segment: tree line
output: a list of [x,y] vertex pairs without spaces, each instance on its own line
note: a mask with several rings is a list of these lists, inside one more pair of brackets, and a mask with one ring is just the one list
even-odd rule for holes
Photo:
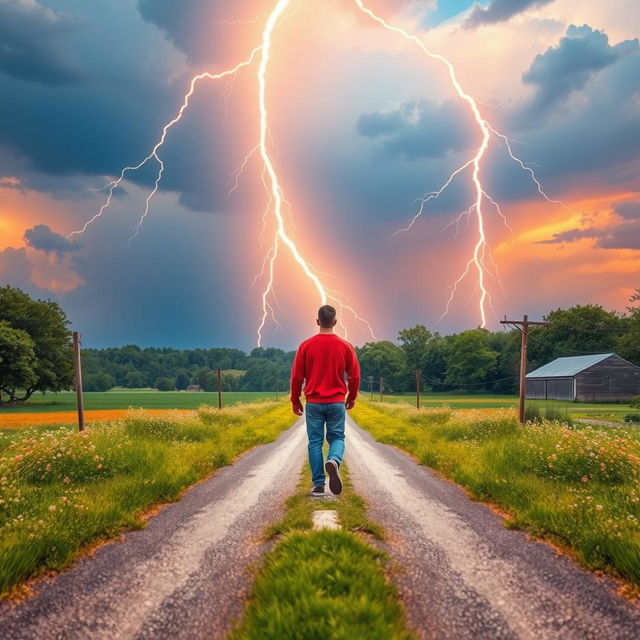
[[[362,371],[362,388],[378,390],[381,377],[387,392],[415,391],[416,370],[420,371],[423,388],[435,391],[455,390],[502,393],[513,393],[517,388],[520,352],[520,331],[492,331],[478,328],[444,336],[421,325],[399,331],[396,341],[370,342],[356,348]],[[195,384],[207,392],[217,388],[217,368],[222,370],[223,391],[271,391],[287,389],[294,352],[273,348],[257,348],[248,353],[238,349],[224,348],[181,350],[170,348],[142,348],[133,344],[122,347],[83,350],[84,389],[88,391],[105,391],[114,387],[183,390]],[[73,383],[72,348],[68,319],[59,304],[48,301],[36,301],[15,287],[0,288],[0,404],[15,403],[28,399],[34,392],[69,390]],[[640,367],[640,292],[639,288],[631,298],[626,313],[609,311],[598,305],[582,305],[551,311],[546,317],[551,326],[531,328],[529,342],[529,371],[561,356],[614,352]]]

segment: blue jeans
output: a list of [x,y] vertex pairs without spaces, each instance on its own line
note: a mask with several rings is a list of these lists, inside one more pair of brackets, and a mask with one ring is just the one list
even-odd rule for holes
[[326,425],[326,438],[329,445],[328,459],[334,459],[339,465],[342,461],[345,447],[345,417],[346,411],[344,402],[330,403],[316,403],[306,402],[306,423],[308,438],[308,453],[313,485],[325,484],[325,475],[323,455],[322,451]]

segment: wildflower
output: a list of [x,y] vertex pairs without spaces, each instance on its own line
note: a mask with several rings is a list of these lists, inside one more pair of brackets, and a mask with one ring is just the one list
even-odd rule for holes
[[55,505],[51,505],[48,507],[49,511],[56,511],[56,507]]
[[602,511],[603,507],[601,504],[597,504],[595,507],[597,511]]
[[71,481],[69,477],[65,476],[63,479],[63,483],[68,484],[71,482]]
[[586,475],[581,478],[581,480],[584,484],[585,483],[589,482],[589,477]]

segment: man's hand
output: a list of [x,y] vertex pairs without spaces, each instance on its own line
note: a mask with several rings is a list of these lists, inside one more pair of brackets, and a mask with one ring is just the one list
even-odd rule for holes
[[304,412],[302,404],[298,403],[293,405],[292,408],[293,413],[298,416],[302,416]]
[[347,400],[345,403],[346,410],[352,410],[355,405],[355,401]]

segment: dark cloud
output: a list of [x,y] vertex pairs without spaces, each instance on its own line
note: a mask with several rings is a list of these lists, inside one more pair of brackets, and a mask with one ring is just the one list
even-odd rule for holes
[[479,3],[475,3],[465,21],[463,26],[474,27],[483,24],[491,24],[506,21],[515,15],[523,12],[532,7],[548,4],[554,0],[491,0],[487,6],[483,6]]
[[51,230],[47,225],[39,224],[25,231],[24,238],[27,245],[37,250],[43,251],[47,253],[55,253],[59,258],[66,254],[80,250],[80,245]]
[[550,239],[540,242],[540,244],[557,244],[576,241],[585,238],[595,239],[597,246],[606,249],[640,249],[640,202],[616,203],[612,208],[622,221],[614,220],[609,226],[602,228],[589,227],[585,228],[576,228],[554,234]]
[[592,228],[580,229],[582,228],[576,228],[553,234],[552,238],[540,241],[536,244],[559,244],[567,242],[573,242],[585,238],[594,238],[598,237],[599,233],[598,231]]
[[587,83],[597,72],[614,63],[622,56],[637,51],[638,41],[626,41],[611,47],[606,34],[587,25],[579,27],[571,25],[557,46],[551,47],[544,53],[537,56],[522,78],[524,83],[534,87],[536,92],[517,118],[523,126],[530,126],[539,122],[551,111],[575,92],[584,88]]
[[[0,175],[17,175],[20,179],[20,187],[48,192],[59,198],[72,199],[85,192],[89,176],[91,187],[98,187],[105,182],[105,176],[118,175],[122,167],[140,162],[159,137],[164,123],[175,115],[190,80],[190,70],[178,75],[166,71],[183,67],[183,61],[153,28],[145,24],[135,7],[124,3],[86,3],[79,18],[61,17],[29,0],[21,0],[18,5],[42,13],[55,26],[61,19],[69,30],[65,45],[75,58],[84,60],[91,74],[80,84],[55,86],[25,82],[0,73],[0,121],[12,124],[0,128]],[[160,154],[167,164],[161,189],[177,192],[181,202],[198,211],[220,211],[225,203],[228,175],[236,166],[227,163],[230,140],[235,133],[236,115],[232,111],[225,128],[221,97],[225,85],[214,83],[202,83],[183,121],[171,131]],[[146,188],[152,187],[157,167],[151,163],[141,171],[128,173],[127,179]],[[41,31],[24,27],[25,48],[38,52]],[[109,37],[118,37],[121,47],[113,48]],[[219,119],[211,119],[212,108],[220,114]],[[238,78],[236,88],[241,91],[243,79]],[[6,0],[0,0],[0,7],[6,10]],[[0,18],[0,32],[6,28]]]
[[0,0],[0,70],[12,77],[22,80],[39,82],[48,85],[62,85],[76,83],[81,77],[80,70],[67,48],[67,38],[77,24],[75,20],[66,14],[56,12],[43,6],[34,0]]
[[356,127],[359,134],[368,138],[383,138],[381,152],[383,156],[390,157],[402,156],[408,159],[431,158],[441,157],[450,152],[460,151],[468,148],[473,137],[473,131],[469,124],[465,106],[458,101],[447,101],[439,105],[427,100],[417,102],[407,102],[392,111],[363,114],[358,120]]
[[618,203],[613,206],[614,211],[621,217],[624,219],[632,220],[636,220],[640,219],[640,202],[625,202],[621,203]]

